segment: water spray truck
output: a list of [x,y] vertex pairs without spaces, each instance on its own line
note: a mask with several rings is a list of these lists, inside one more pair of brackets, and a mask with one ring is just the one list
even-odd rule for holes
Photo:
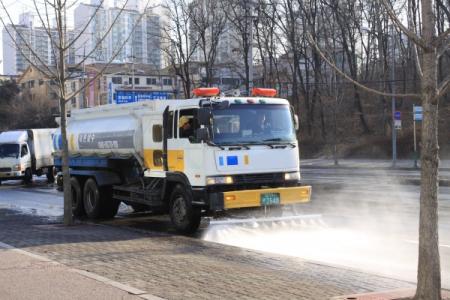
[[46,174],[49,182],[53,182],[54,178],[53,171],[54,160],[52,154],[53,150],[52,145],[52,135],[56,129],[29,129],[23,130],[9,131],[0,133],[0,182],[7,180],[22,179],[27,183],[31,183],[33,174],[40,176]]
[[[193,91],[196,98],[179,100],[158,100],[118,105],[109,105],[73,111],[67,122],[67,130],[73,211],[74,216],[86,215],[93,219],[114,217],[121,201],[137,210],[146,210],[161,214],[169,214],[174,227],[181,233],[191,233],[197,230],[202,218],[218,222],[239,212],[256,212],[261,219],[267,218],[272,221],[286,218],[281,215],[283,207],[309,202],[312,187],[300,185],[299,153],[296,131],[298,120],[287,100],[274,97],[277,91],[269,89],[254,89],[252,97],[221,97],[219,88],[200,88]],[[61,137],[58,132],[54,137],[56,165],[61,167],[60,151],[62,146]]]

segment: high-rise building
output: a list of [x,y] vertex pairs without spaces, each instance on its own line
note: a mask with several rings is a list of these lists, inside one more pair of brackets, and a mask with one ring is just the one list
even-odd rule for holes
[[86,29],[75,43],[75,61],[80,63],[85,57],[85,63],[106,63],[111,61],[117,63],[134,63],[151,64],[157,68],[161,68],[161,52],[160,47],[161,33],[160,17],[154,14],[149,10],[143,12],[139,10],[139,0],[128,1],[124,9],[122,10],[123,5],[122,1],[116,0],[113,7],[100,6],[99,0],[92,0],[90,4],[80,3],[74,12],[75,35],[86,27]]
[[[34,27],[33,20],[33,16],[29,13],[24,13],[19,16],[20,23],[15,25],[9,24],[4,27],[2,32],[3,38],[2,42],[3,52],[3,74],[15,75],[26,70],[29,65],[28,59],[29,60],[39,65],[48,65],[54,62],[54,53],[51,48],[51,44],[50,39],[45,29],[41,27]],[[57,31],[50,29],[51,34],[57,36]]]

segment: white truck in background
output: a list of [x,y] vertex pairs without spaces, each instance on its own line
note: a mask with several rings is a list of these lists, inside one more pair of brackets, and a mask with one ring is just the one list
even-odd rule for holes
[[0,133],[0,183],[6,180],[23,179],[25,183],[31,183],[33,174],[39,176],[46,174],[48,181],[53,183],[54,179],[54,160],[52,154],[53,151],[52,136],[56,129],[28,129],[26,130],[9,131]]

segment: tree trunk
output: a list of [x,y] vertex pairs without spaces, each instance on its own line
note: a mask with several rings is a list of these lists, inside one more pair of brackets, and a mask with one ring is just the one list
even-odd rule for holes
[[63,179],[64,201],[64,225],[73,225],[72,206],[72,197],[70,180],[69,165],[69,155],[67,138],[66,121],[66,111],[64,98],[60,97],[61,128],[62,150],[62,165]]
[[65,53],[63,50],[65,47],[65,12],[64,7],[60,6],[58,10],[57,16],[59,20],[59,26],[58,26],[60,41],[58,64],[58,69],[60,85],[60,95],[59,99],[61,122],[62,154],[63,189],[64,191],[64,225],[73,225],[72,204],[72,198],[69,168],[69,154],[66,125],[66,104],[65,98],[66,94],[65,79]]
[[441,300],[441,281],[439,247],[438,228],[438,188],[439,184],[438,177],[439,158],[438,153],[439,149],[438,144],[438,108],[437,85],[437,56],[436,49],[431,46],[436,35],[435,30],[435,19],[432,0],[422,0],[423,37],[426,43],[430,48],[423,50],[423,77],[422,84],[423,106],[422,140],[421,163],[420,223],[419,232],[419,245],[418,280],[415,300]]

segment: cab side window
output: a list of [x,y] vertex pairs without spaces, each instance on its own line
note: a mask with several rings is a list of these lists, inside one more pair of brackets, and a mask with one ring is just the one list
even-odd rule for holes
[[196,119],[196,110],[194,109],[188,109],[184,110],[180,110],[179,114],[178,123],[178,133],[179,138],[190,138],[191,136],[191,140],[195,138],[195,133],[198,127],[198,123]]
[[21,148],[21,157],[23,157],[27,155],[28,153],[28,149],[26,145],[22,145]]

